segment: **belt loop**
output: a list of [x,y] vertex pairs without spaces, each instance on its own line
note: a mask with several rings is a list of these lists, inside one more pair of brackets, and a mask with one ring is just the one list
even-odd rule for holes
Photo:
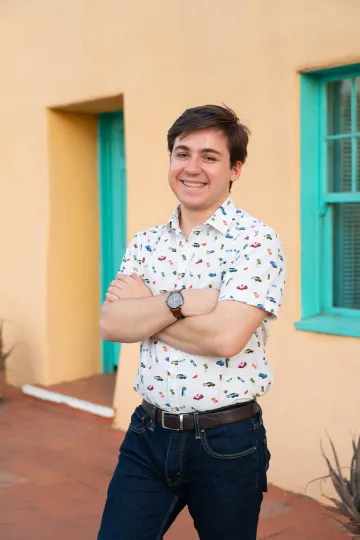
[[195,439],[201,439],[200,430],[199,415],[196,411],[194,414],[195,433]]
[[150,417],[151,421],[150,420],[150,425],[149,430],[153,432],[155,429],[155,423],[156,411],[157,409],[155,405],[153,405],[152,408]]

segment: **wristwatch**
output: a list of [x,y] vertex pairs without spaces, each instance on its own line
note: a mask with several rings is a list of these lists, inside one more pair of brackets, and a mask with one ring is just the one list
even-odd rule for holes
[[177,319],[183,319],[184,317],[183,312],[182,314],[181,308],[184,303],[184,298],[181,292],[179,291],[174,291],[169,293],[167,297],[166,303],[170,310]]

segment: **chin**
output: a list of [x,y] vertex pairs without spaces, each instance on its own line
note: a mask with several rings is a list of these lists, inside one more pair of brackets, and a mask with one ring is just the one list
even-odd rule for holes
[[207,197],[206,198],[203,193],[202,197],[201,195],[196,196],[189,194],[190,195],[185,195],[182,193],[176,193],[175,191],[175,194],[180,203],[185,206],[189,208],[201,208],[206,207],[209,205],[209,201]]

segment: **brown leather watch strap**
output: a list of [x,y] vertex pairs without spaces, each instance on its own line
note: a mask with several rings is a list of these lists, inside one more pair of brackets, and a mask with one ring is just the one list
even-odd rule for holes
[[170,309],[174,316],[179,320],[184,318],[184,316],[181,310],[181,307],[179,308]]

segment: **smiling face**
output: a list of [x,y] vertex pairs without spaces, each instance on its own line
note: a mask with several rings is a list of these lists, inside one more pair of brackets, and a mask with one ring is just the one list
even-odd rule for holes
[[206,129],[193,132],[184,137],[176,137],[171,155],[169,171],[169,185],[182,206],[182,210],[189,212],[202,212],[211,214],[221,205],[228,196],[230,182],[234,182],[239,178],[242,164],[238,160],[231,168],[230,161],[230,154],[228,148],[226,136],[219,129]]

